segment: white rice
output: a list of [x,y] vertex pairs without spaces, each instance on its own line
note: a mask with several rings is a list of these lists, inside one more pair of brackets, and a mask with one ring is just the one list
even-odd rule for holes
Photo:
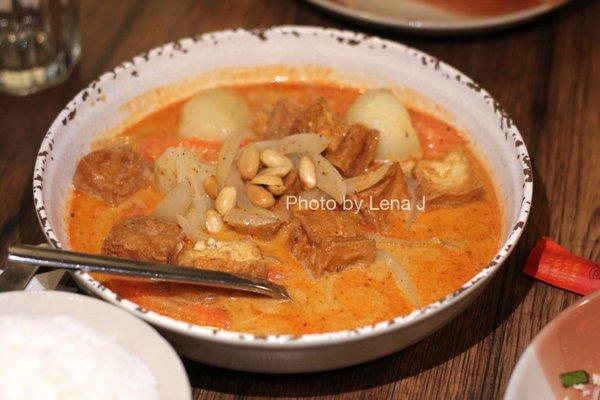
[[51,317],[0,316],[0,400],[65,400],[78,399],[101,400],[107,399],[116,400],[152,400],[159,399],[157,383],[148,366],[135,355],[125,350],[112,338],[100,332],[96,331],[69,317],[63,316]]

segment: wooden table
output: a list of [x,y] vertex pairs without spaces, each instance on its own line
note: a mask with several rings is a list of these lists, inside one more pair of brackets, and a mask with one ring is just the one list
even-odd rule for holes
[[[302,397],[372,399],[395,398],[426,399],[488,399],[501,397],[518,357],[538,331],[579,296],[531,280],[520,273],[528,252],[541,236],[548,235],[579,255],[599,259],[600,207],[600,77],[600,1],[578,0],[530,24],[507,31],[482,36],[453,38],[422,38],[378,32],[368,32],[400,41],[436,56],[461,70],[487,88],[514,119],[525,139],[532,157],[535,175],[534,206],[525,234],[510,259],[475,303],[449,325],[412,347],[382,359],[352,368],[320,374],[282,376],[239,373],[186,362],[195,397],[199,399],[227,399],[251,397]],[[192,0],[160,1],[89,0],[82,3],[83,60],[66,84],[26,98],[0,96],[0,246],[3,250],[10,242],[38,243],[44,241],[32,207],[31,182],[34,158],[41,139],[50,123],[69,99],[95,77],[136,54],[166,42],[197,33],[239,27],[250,28],[282,24],[318,25],[361,30],[366,28],[342,22],[301,1],[287,0],[240,0],[236,1]]]

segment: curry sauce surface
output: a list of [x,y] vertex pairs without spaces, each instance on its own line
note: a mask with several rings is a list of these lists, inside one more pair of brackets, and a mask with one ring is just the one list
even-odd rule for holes
[[[278,258],[284,262],[269,274],[270,280],[286,285],[295,301],[282,303],[273,299],[190,285],[152,282],[95,274],[96,278],[120,296],[131,300],[143,307],[186,322],[258,334],[299,334],[341,330],[371,324],[408,313],[414,308],[396,284],[390,269],[378,262],[367,268],[349,268],[339,273],[315,279],[289,254],[287,243],[288,231],[284,228],[271,240],[254,239],[264,253]],[[431,243],[403,245],[396,243],[381,244],[381,248],[390,252],[408,271],[417,288],[421,306],[436,301],[458,288],[484,267],[498,250],[502,228],[501,210],[491,177],[470,149],[464,135],[445,123],[425,114],[410,110],[411,119],[418,133],[425,157],[438,157],[457,147],[463,147],[478,175],[483,180],[486,194],[483,199],[448,208],[430,209],[420,214],[411,225],[398,218],[385,233],[398,239],[425,240],[435,237],[453,245]],[[149,214],[164,196],[151,186],[139,191],[121,204],[113,206],[74,190],[72,194],[67,217],[70,247],[78,251],[99,253],[104,239],[113,225],[119,220],[132,215]],[[195,139],[179,139],[176,135],[183,102],[178,102],[158,111],[122,132],[117,139],[131,143],[136,151],[153,160],[169,146],[178,145],[194,148],[204,162],[215,162],[221,144]],[[261,84],[234,88],[247,99],[255,121],[255,132],[263,129],[272,106],[279,98],[287,98],[306,108],[317,97],[325,97],[335,113],[343,114],[361,92],[352,88],[306,84]],[[232,239],[243,236],[226,229],[217,238]]]

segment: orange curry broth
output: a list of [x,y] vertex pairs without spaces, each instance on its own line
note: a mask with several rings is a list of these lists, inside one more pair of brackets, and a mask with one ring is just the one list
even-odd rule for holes
[[[376,265],[366,268],[349,268],[341,272],[315,280],[287,251],[287,231],[284,227],[272,240],[255,239],[263,252],[285,261],[269,274],[270,279],[286,285],[295,300],[291,302],[280,302],[267,298],[181,284],[159,283],[94,274],[100,281],[120,296],[131,300],[143,307],[183,321],[221,328],[262,334],[283,333],[298,334],[340,330],[374,323],[408,313],[414,308],[401,292],[392,277],[392,272],[384,266]],[[457,244],[460,249],[434,244],[398,248],[392,245],[384,245],[409,272],[417,288],[422,306],[437,300],[458,288],[480,270],[497,251],[502,230],[500,206],[490,176],[467,147],[466,151],[476,171],[484,181],[486,193],[484,199],[450,208],[431,209],[419,215],[409,228],[400,219],[387,234],[402,239],[423,239],[435,237]],[[139,191],[123,203],[113,206],[74,190],[71,197],[68,218],[70,248],[80,251],[99,253],[105,236],[116,222],[128,216],[150,213],[163,197],[152,186]],[[255,131],[263,130],[270,109],[277,99],[284,97],[305,106],[318,97],[326,97],[335,113],[343,114],[361,92],[352,88],[306,84],[259,84],[234,88],[246,98],[255,120]],[[176,145],[194,148],[205,162],[214,161],[220,147],[219,143],[194,139],[181,140],[176,135],[182,103],[177,102],[151,115],[121,133],[133,144],[134,150],[153,160],[168,147]],[[467,146],[464,136],[452,127],[428,115],[411,110],[410,114],[421,141],[425,157],[438,157],[457,147]],[[226,228],[218,238],[233,239],[242,236]]]

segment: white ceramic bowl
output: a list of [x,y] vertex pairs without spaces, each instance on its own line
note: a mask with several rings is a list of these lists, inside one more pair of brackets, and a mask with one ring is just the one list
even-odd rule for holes
[[56,316],[67,316],[84,324],[115,339],[118,344],[130,353],[134,354],[148,366],[158,381],[158,386],[161,399],[186,400],[191,399],[191,390],[187,375],[182,363],[177,354],[165,339],[160,336],[152,327],[129,314],[99,300],[78,294],[54,291],[19,291],[0,293],[0,315],[18,315],[51,317]]
[[375,359],[403,348],[427,336],[457,315],[479,294],[511,252],[524,228],[531,202],[532,174],[527,151],[519,132],[510,119],[491,96],[468,77],[431,56],[397,43],[352,32],[318,28],[289,26],[257,31],[236,30],[220,32],[181,40],[152,50],[125,63],[93,82],[67,105],[51,126],[41,146],[35,167],[33,188],[35,205],[42,228],[49,242],[57,248],[68,243],[64,218],[66,198],[78,159],[90,150],[89,144],[100,132],[113,131],[160,106],[211,85],[257,81],[318,79],[364,86],[393,86],[402,99],[416,107],[425,106],[441,117],[465,130],[486,160],[497,182],[504,205],[504,241],[497,254],[481,271],[455,292],[410,314],[376,324],[338,332],[303,335],[257,335],[213,329],[177,321],[144,309],[103,287],[88,274],[78,273],[75,277],[80,286],[92,293],[127,310],[157,326],[184,356],[206,363],[241,370],[265,372],[305,372],[332,369]]

